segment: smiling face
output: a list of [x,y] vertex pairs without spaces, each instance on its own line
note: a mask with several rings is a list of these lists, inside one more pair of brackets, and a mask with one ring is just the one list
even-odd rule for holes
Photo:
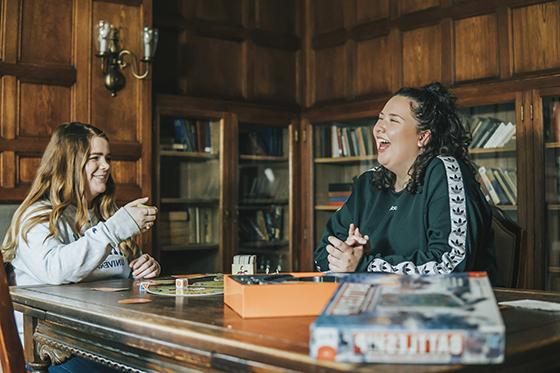
[[108,141],[104,138],[96,136],[90,140],[90,150],[84,170],[86,181],[86,195],[89,205],[92,200],[100,194],[105,192],[107,188],[107,184],[110,174],[111,160],[110,147]]
[[428,142],[431,135],[429,131],[425,131],[419,132],[417,128],[418,123],[411,109],[417,103],[406,97],[397,95],[391,98],[385,105],[373,130],[374,137],[376,141],[379,163],[392,172],[397,175],[396,186],[408,180],[408,172],[422,149]]

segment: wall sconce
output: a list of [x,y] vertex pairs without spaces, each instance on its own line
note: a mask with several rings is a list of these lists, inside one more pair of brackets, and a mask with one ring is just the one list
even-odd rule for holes
[[[98,53],[95,55],[101,59],[101,65],[102,73],[105,75],[104,82],[105,87],[111,92],[111,96],[116,96],[117,92],[125,86],[125,77],[121,71],[131,64],[131,74],[137,79],[141,80],[146,78],[149,74],[152,61],[157,47],[158,37],[158,33],[157,29],[143,28],[144,57],[139,61],[144,65],[144,72],[140,74],[138,68],[139,63],[137,57],[130,50],[122,49],[119,45],[119,29],[107,22],[101,19],[96,27],[98,40]],[[130,58],[131,63],[127,62],[127,58]]]

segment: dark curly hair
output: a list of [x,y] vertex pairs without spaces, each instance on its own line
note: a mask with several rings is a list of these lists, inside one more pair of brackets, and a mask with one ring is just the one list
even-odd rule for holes
[[[418,131],[431,130],[431,139],[418,156],[409,171],[411,179],[406,188],[410,193],[416,193],[423,180],[427,166],[434,157],[441,155],[452,156],[462,161],[476,174],[476,169],[469,157],[468,146],[471,140],[471,136],[459,118],[455,105],[456,97],[449,92],[441,83],[435,82],[420,88],[414,88],[404,87],[398,90],[393,96],[401,96],[409,98],[415,103],[411,105],[411,110],[418,123],[417,127]],[[380,165],[373,174],[373,184],[380,189],[393,189],[397,175]]]

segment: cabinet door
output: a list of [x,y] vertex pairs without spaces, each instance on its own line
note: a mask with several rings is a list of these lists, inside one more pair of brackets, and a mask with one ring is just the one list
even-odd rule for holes
[[327,222],[334,212],[344,204],[352,190],[353,178],[376,165],[376,148],[372,130],[377,118],[372,117],[361,119],[317,124],[313,126],[313,139],[314,209],[314,247],[318,246]]
[[545,287],[549,290],[560,291],[560,285],[560,162],[560,88],[552,88],[533,92],[535,141],[540,148],[540,154],[542,158],[538,157],[535,161],[535,169],[541,171],[536,174],[536,190],[537,196],[536,201],[544,201],[544,206],[536,205],[537,216],[541,216],[545,219],[543,224],[537,225],[536,229],[540,230],[537,234],[537,238],[542,237],[543,258],[544,262],[542,266],[545,274]]
[[515,97],[511,97],[511,101],[504,101],[503,95],[500,102],[494,103],[488,103],[482,100],[480,104],[472,104],[462,105],[460,109],[461,119],[471,134],[472,138],[469,150],[471,158],[477,167],[479,181],[486,197],[489,202],[499,207],[514,220],[518,220],[518,160],[517,151],[518,129],[516,117],[516,104]]
[[233,232],[237,237],[237,244],[233,251],[233,255],[255,255],[256,272],[268,273],[293,270],[292,233],[291,220],[292,210],[292,180],[291,139],[292,125],[288,123],[284,124],[275,124],[238,122],[238,192],[236,213],[238,229]]
[[223,118],[168,113],[159,113],[158,118],[159,145],[157,151],[157,193],[159,200],[160,214],[157,226],[157,245],[162,266],[165,274],[217,272],[222,271],[222,218],[221,214],[223,202],[221,164],[223,159],[221,147],[222,142]]

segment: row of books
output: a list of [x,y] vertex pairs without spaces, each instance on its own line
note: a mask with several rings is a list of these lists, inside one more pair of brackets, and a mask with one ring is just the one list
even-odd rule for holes
[[284,154],[283,143],[284,129],[280,128],[272,128],[268,127],[268,128],[253,129],[247,132],[240,132],[239,139],[239,153],[249,155],[281,156]]
[[281,206],[271,206],[260,210],[245,211],[240,218],[239,223],[240,236],[241,240],[250,242],[261,241],[267,241],[282,240],[284,233],[284,208]]
[[364,126],[352,127],[342,124],[334,124],[332,125],[319,127],[319,146],[318,151],[320,157],[339,157],[362,156],[373,155],[376,148],[375,143],[370,125]]
[[488,200],[495,204],[508,205],[517,205],[517,175],[515,170],[500,168],[487,168],[483,166],[478,169],[482,183],[480,183]]
[[161,212],[158,227],[159,239],[163,245],[180,245],[216,243],[218,238],[214,237],[213,228],[213,216],[215,212],[208,208],[197,207],[193,207],[182,210],[170,211]]
[[199,120],[180,118],[173,119],[173,136],[164,136],[169,134],[162,133],[160,141],[160,146],[162,150],[174,150],[194,152],[203,152],[212,153],[213,144],[212,143],[212,126],[210,120]]
[[516,125],[510,122],[506,123],[497,119],[489,117],[476,117],[472,119],[472,140],[469,148],[498,148],[503,147],[509,143],[514,137],[516,133]]
[[352,183],[328,183],[328,200],[327,205],[332,206],[342,206],[347,200],[351,194],[352,190]]

